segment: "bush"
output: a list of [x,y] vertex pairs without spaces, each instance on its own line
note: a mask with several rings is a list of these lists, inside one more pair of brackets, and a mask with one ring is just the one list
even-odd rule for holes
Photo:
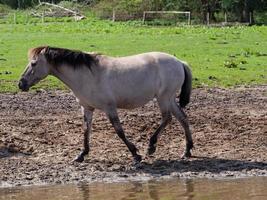
[[26,8],[30,7],[34,5],[38,4],[38,0],[25,0],[21,1],[17,0],[0,0],[0,3],[3,4],[10,6],[12,9],[23,8],[23,9]]
[[0,4],[0,15],[3,15],[8,13],[12,10],[11,9],[10,7],[6,5]]
[[72,9],[76,7],[77,7],[77,3],[75,3],[72,1],[60,1],[57,5],[61,6],[65,8]]

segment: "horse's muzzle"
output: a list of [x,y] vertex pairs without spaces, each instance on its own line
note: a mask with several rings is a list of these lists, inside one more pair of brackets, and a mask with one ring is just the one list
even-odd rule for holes
[[27,81],[23,78],[21,79],[20,80],[18,84],[19,89],[23,91],[28,91],[29,89],[29,87]]

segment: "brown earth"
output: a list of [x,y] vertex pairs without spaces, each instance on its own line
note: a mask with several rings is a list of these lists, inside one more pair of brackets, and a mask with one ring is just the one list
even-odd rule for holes
[[29,93],[7,94],[0,94],[0,187],[8,186],[40,184],[69,183],[100,181],[141,180],[153,178],[178,177],[224,177],[267,176],[267,100],[266,93],[267,86],[241,87],[233,89],[194,89],[191,102],[186,111],[192,127],[194,144],[193,153],[194,157],[188,160],[181,160],[180,156],[184,150],[184,134],[177,120],[173,120],[161,136],[154,157],[145,157],[149,138],[160,122],[160,116],[156,102],[154,101],[141,108],[132,110],[120,110],[120,117],[129,139],[135,143],[143,156],[143,161],[137,168],[132,166],[132,158],[125,145],[121,142],[103,113],[96,111],[94,115],[93,130],[91,137],[91,150],[90,154],[83,163],[72,163],[73,158],[81,151],[83,138],[82,131],[82,117],[79,107],[74,98],[70,93],[59,91],[38,91]]

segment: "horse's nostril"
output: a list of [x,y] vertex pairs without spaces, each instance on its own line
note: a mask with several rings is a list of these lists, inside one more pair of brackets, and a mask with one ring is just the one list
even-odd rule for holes
[[27,81],[26,80],[22,78],[19,82],[18,85],[19,89],[23,90],[21,91],[26,91],[27,89]]
[[18,84],[19,89],[22,89],[23,85],[22,81],[20,80]]
[[19,89],[23,88],[22,87],[22,82],[20,80],[18,84]]

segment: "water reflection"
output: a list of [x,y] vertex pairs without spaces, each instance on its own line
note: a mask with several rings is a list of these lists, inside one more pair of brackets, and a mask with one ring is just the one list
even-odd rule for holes
[[0,189],[0,200],[9,200],[13,199],[26,200],[55,200],[100,200],[159,200],[163,199],[174,200],[178,199],[185,200],[208,199],[219,199],[217,200],[227,199],[246,200],[258,200],[267,199],[267,177],[257,177],[259,178],[239,179],[218,180],[204,179],[176,179],[160,181],[137,182],[117,183],[95,183],[87,185],[86,184],[76,185],[57,186],[37,187],[31,187],[12,188]]
[[151,199],[155,200],[159,200],[160,198],[157,190],[157,186],[154,182],[150,181],[149,183],[148,181],[148,188],[149,194],[151,198]]
[[181,195],[187,198],[185,199],[187,200],[192,200],[194,196],[193,191],[194,193],[194,183],[192,179],[187,179],[185,182],[186,190],[184,194]]
[[82,192],[80,192],[82,196],[82,198],[83,200],[87,200],[90,199],[90,187],[89,186],[84,184],[84,185],[79,186],[79,190]]

